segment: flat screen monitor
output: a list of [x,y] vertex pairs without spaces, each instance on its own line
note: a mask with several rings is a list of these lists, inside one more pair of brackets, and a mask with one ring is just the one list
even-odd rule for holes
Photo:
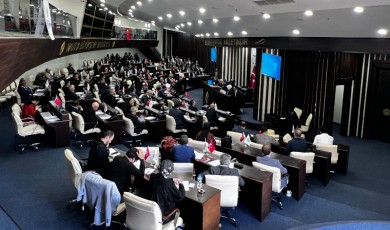
[[216,62],[217,60],[217,51],[215,47],[212,47],[211,50],[211,60],[212,62]]
[[208,80],[207,83],[209,85],[213,85],[214,81],[212,80]]
[[263,53],[262,56],[261,68],[261,72],[262,74],[275,79],[278,80],[280,80],[281,60],[281,56],[274,55],[270,54]]

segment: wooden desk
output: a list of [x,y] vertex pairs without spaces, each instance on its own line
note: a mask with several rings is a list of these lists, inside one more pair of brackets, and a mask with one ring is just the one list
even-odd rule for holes
[[[239,199],[243,201],[247,204],[250,209],[260,221],[264,220],[268,215],[271,209],[272,191],[272,173],[259,170],[251,166],[244,165],[242,169],[238,169],[240,176],[245,180],[245,185],[241,187],[241,191],[239,197]],[[206,163],[199,161],[194,161],[195,172],[198,174],[204,172],[211,166]],[[209,158],[218,159],[215,157],[211,157]]]
[[151,140],[155,142],[161,142],[166,134],[167,134],[166,129],[166,119],[162,119],[164,120],[156,120],[148,121],[150,120],[145,120],[146,128],[147,129],[149,133],[148,135],[150,139]]
[[347,174],[349,162],[349,156],[350,148],[348,145],[340,144],[336,144],[334,145],[338,145],[338,150],[339,156],[337,164],[337,169],[339,170],[345,175]]
[[105,130],[109,130],[113,131],[115,136],[112,142],[111,141],[111,145],[122,144],[123,142],[123,130],[124,122],[121,114],[114,120],[109,120],[105,119],[105,120],[102,119],[98,116],[96,116],[98,120],[99,126],[102,130],[103,133]]
[[265,122],[270,123],[270,128],[274,129],[277,133],[282,134],[281,136],[282,136],[287,133],[291,133],[292,129],[292,124],[290,120],[291,119],[285,118],[286,119],[281,119],[281,117],[276,114],[266,114],[265,117]]
[[[305,191],[306,166],[306,162],[302,160],[292,158],[280,154],[272,153],[271,157],[279,160],[284,167],[288,170],[289,176],[289,183],[287,188],[291,190],[295,199],[299,201],[303,195]],[[252,166],[252,162],[255,161],[257,156],[264,156],[260,149],[253,148],[249,146],[247,147],[237,144],[233,145],[231,149],[223,147],[217,145],[216,150],[226,153],[231,154],[232,158],[236,158],[239,162],[247,165]]]

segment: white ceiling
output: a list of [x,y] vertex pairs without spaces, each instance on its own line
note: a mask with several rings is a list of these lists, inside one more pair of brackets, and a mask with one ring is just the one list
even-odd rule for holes
[[[390,0],[261,0],[259,1],[280,2],[291,1],[287,3],[261,6],[251,0],[140,0],[144,4],[140,7],[135,3],[139,0],[106,0],[106,5],[112,8],[114,12],[118,12],[126,16],[131,5],[137,6],[133,12],[134,18],[148,22],[155,21],[157,26],[174,28],[183,22],[185,26],[179,30],[192,34],[204,34],[209,33],[213,38],[215,32],[219,32],[219,37],[228,37],[227,32],[232,32],[234,37],[242,37],[241,33],[242,29],[248,32],[247,37],[288,37],[292,36],[309,37],[354,37],[371,38],[390,37]],[[353,8],[357,6],[364,6],[364,12],[360,14],[354,13]],[[384,36],[377,33],[380,28],[388,29],[388,33]],[[310,17],[306,17],[303,12],[309,9],[315,14]],[[263,13],[269,13],[272,17],[267,20],[262,18]],[[300,35],[293,35],[291,31],[298,28]],[[200,7],[206,8],[206,12],[202,15],[199,11]],[[237,22],[233,21],[233,15],[242,18]],[[219,18],[219,23],[213,23],[211,18]],[[186,11],[184,17],[179,14],[180,10]],[[166,17],[167,12],[173,15],[170,19]],[[197,21],[200,20],[204,21],[200,26]],[[192,22],[192,26],[188,26],[186,22]],[[158,20],[159,15],[163,17],[162,21]]]

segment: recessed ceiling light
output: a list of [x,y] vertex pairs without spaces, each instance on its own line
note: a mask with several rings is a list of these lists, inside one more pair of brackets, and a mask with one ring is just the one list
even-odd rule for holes
[[190,26],[193,24],[191,22],[187,22],[187,25]]
[[295,29],[291,32],[295,35],[299,35],[300,33],[301,32],[297,29]]
[[135,10],[137,8],[133,5],[132,4],[131,9]]
[[165,15],[168,17],[169,18],[173,17],[172,16],[172,14],[169,13]]
[[218,20],[217,18],[213,18],[212,20],[215,24],[216,22],[217,24]]
[[100,2],[105,3],[105,0],[100,0]]
[[219,33],[215,32],[214,35],[215,36],[219,36]]
[[141,1],[137,1],[137,5],[142,6],[142,2]]
[[131,9],[129,9],[129,12],[133,12],[133,10]]
[[206,9],[202,8],[199,9],[200,13],[202,13],[202,14],[206,12]]
[[155,24],[155,21],[153,20],[150,22],[153,24]]
[[228,37],[229,36],[232,36],[234,34],[231,32],[227,32]]
[[240,19],[240,17],[236,16],[235,15],[233,19],[235,20],[233,21],[239,21]]
[[354,12],[359,13],[363,13],[364,12],[364,8],[359,6],[358,6],[354,8]]
[[305,16],[312,16],[313,14],[313,12],[311,10],[307,10],[304,12]]
[[164,19],[162,18],[164,17],[160,16],[157,18],[161,21]]
[[264,19],[269,19],[271,17],[270,14],[266,13],[264,13],[263,16]]
[[182,27],[184,27],[186,25],[182,23],[182,24],[179,25]]
[[381,35],[387,35],[387,32],[389,32],[385,29],[382,28],[378,30],[377,33]]
[[104,7],[105,6],[102,2],[100,5],[100,6]]
[[108,8],[106,7],[104,7],[104,10],[108,10]]
[[206,33],[206,36],[209,37],[211,35],[208,33]]
[[203,24],[203,21],[202,20],[198,20],[198,24]]
[[148,0],[148,2],[152,2],[154,0]]
[[197,34],[196,33],[195,37],[199,37],[201,35]]
[[[90,7],[93,5],[90,3],[87,5]],[[34,5],[33,4],[33,6],[34,6]]]
[[245,31],[242,31],[241,33],[242,35],[246,35],[249,34]]
[[185,14],[185,11],[181,10],[180,12],[179,10],[179,14],[182,16],[186,15]]
[[201,37],[204,37],[204,34],[200,34]]
[[99,11],[104,10],[101,8],[99,8]]

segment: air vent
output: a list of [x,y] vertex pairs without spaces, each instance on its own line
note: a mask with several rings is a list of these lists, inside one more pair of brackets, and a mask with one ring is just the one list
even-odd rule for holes
[[255,1],[253,2],[260,6],[265,6],[281,4],[291,3],[295,3],[295,1],[293,0],[257,0],[259,1]]

